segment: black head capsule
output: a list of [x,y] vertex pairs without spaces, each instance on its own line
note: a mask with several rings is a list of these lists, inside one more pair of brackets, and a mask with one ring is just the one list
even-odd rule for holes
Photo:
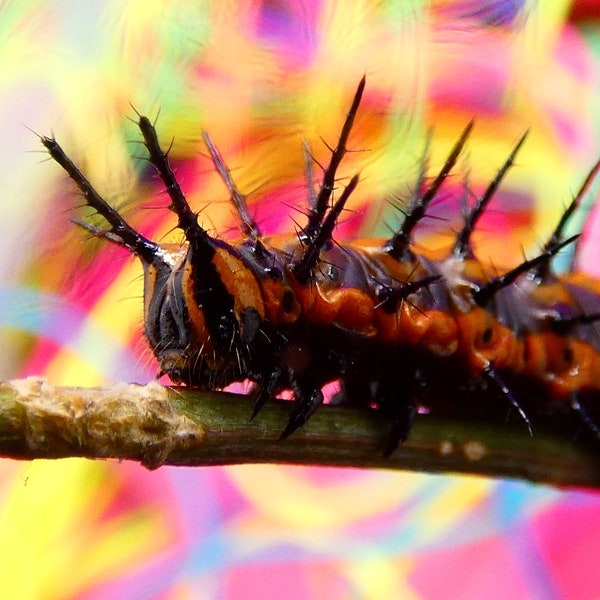
[[187,381],[191,378],[189,363],[189,350],[194,346],[190,330],[190,321],[184,298],[183,278],[188,250],[186,246],[169,248],[163,247],[148,239],[132,228],[115,209],[106,202],[68,156],[55,139],[42,136],[41,140],[53,159],[65,170],[81,191],[87,204],[98,212],[109,224],[109,229],[103,230],[79,220],[77,222],[95,235],[99,235],[110,241],[126,248],[140,259],[144,270],[144,314],[145,332],[151,347],[160,365],[161,373],[168,373],[175,382]]

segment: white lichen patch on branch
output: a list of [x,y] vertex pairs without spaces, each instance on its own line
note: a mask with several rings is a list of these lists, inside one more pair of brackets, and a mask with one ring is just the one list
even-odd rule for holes
[[120,383],[112,386],[94,389],[54,387],[43,378],[31,377],[20,380],[13,380],[2,385],[16,392],[15,402],[19,407],[16,426],[24,432],[25,448],[35,455],[47,451],[49,456],[76,455],[95,457],[112,457],[137,459],[148,468],[156,468],[163,464],[174,451],[181,451],[200,443],[206,432],[189,418],[176,412],[169,398],[170,391],[154,382],[144,385]]
[[469,461],[473,462],[477,462],[483,459],[488,453],[488,451],[485,445],[479,441],[473,440],[469,440],[463,444],[462,448],[465,456]]

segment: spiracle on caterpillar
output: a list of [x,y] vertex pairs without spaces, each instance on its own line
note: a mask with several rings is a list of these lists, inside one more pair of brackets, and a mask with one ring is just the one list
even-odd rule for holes
[[52,158],[65,170],[83,194],[86,202],[108,222],[108,230],[77,221],[93,233],[128,249],[140,259],[144,270],[144,331],[161,369],[174,383],[214,390],[245,379],[253,382],[254,418],[266,402],[285,390],[292,390],[295,404],[281,438],[302,427],[324,401],[323,386],[337,380],[342,386],[332,401],[383,411],[391,419],[388,454],[407,438],[420,406],[438,414],[487,416],[514,410],[532,433],[532,419],[548,414],[573,416],[592,437],[600,440],[600,428],[596,414],[600,392],[600,282],[572,269],[564,276],[553,273],[552,258],[579,236],[563,239],[566,223],[581,203],[600,167],[597,162],[540,253],[505,273],[493,274],[475,257],[470,236],[526,139],[523,135],[488,187],[467,212],[450,252],[441,260],[412,247],[414,231],[455,166],[473,128],[473,121],[466,126],[437,175],[430,179],[425,171],[425,159],[403,222],[390,239],[347,242],[333,239],[336,223],[360,177],[353,176],[338,196],[336,172],[344,156],[365,85],[363,76],[317,190],[310,183],[307,221],[298,234],[287,237],[263,237],[216,146],[207,133],[202,134],[214,166],[227,186],[240,219],[242,238],[234,244],[210,235],[199,224],[180,187],[149,118],[139,115],[138,124],[150,161],[162,181],[187,242],[182,247],[162,246],[138,233],[98,193],[53,137],[40,138]]

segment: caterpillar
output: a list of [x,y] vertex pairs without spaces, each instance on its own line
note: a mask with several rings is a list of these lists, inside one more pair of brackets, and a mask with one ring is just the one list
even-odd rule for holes
[[495,414],[515,410],[531,433],[534,419],[547,413],[574,415],[588,432],[600,439],[594,412],[600,391],[600,283],[573,269],[561,276],[553,271],[552,258],[578,238],[563,236],[568,220],[580,205],[600,167],[598,161],[538,255],[503,273],[492,273],[476,257],[470,237],[525,141],[526,134],[520,139],[483,194],[468,208],[450,251],[442,259],[413,248],[414,232],[457,163],[475,123],[468,123],[436,176],[428,177],[425,158],[403,222],[388,240],[334,241],[335,226],[360,178],[356,174],[343,186],[335,175],[343,160],[366,83],[362,77],[317,190],[310,165],[307,169],[309,203],[304,224],[294,236],[263,237],[216,146],[206,132],[203,141],[239,215],[242,237],[234,244],[210,235],[199,223],[180,187],[149,118],[139,115],[137,122],[151,164],[162,181],[186,243],[178,246],[160,245],[138,233],[105,201],[52,136],[40,138],[52,158],[64,169],[82,193],[86,203],[106,220],[107,230],[78,220],[89,232],[126,248],[140,259],[144,272],[144,332],[161,370],[173,383],[214,390],[245,379],[253,383],[254,418],[265,403],[285,390],[292,390],[294,402],[282,439],[303,426],[324,401],[323,386],[337,380],[341,388],[332,401],[383,411],[390,418],[389,453],[407,438],[420,407],[441,414]]

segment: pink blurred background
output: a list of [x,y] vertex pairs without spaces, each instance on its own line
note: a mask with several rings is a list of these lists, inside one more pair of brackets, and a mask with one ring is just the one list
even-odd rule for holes
[[[469,169],[475,190],[491,179],[520,135],[529,127],[531,136],[476,237],[480,258],[508,266],[541,244],[600,152],[600,10],[595,2],[444,1],[234,1],[0,1],[0,179],[2,198],[0,273],[0,378],[43,375],[56,385],[100,385],[123,380],[143,383],[153,379],[157,368],[142,338],[141,267],[120,249],[92,240],[68,219],[90,215],[58,167],[46,159],[35,133],[55,135],[108,200],[122,209],[132,224],[159,241],[180,241],[163,195],[147,164],[132,157],[143,155],[132,118],[133,108],[155,119],[164,147],[173,142],[171,156],[186,193],[207,229],[235,238],[237,225],[222,184],[211,170],[201,142],[201,129],[210,131],[265,232],[290,232],[305,199],[301,143],[307,139],[322,161],[328,152],[320,138],[333,144],[359,78],[366,73],[368,86],[351,141],[353,148],[342,174],[361,173],[361,183],[338,234],[346,238],[388,235],[416,177],[425,137],[433,129],[432,169],[439,165],[467,121],[475,116],[476,128],[463,169]],[[136,464],[74,460],[0,463],[0,596],[8,598],[218,599],[223,598],[464,598],[599,599],[600,579],[594,560],[600,549],[600,495],[591,491],[563,490],[512,481],[402,473],[271,466],[144,470]],[[417,240],[427,246],[447,243],[460,215],[450,196],[435,204]],[[580,268],[600,276],[597,257],[599,235],[593,210],[580,257]]]

